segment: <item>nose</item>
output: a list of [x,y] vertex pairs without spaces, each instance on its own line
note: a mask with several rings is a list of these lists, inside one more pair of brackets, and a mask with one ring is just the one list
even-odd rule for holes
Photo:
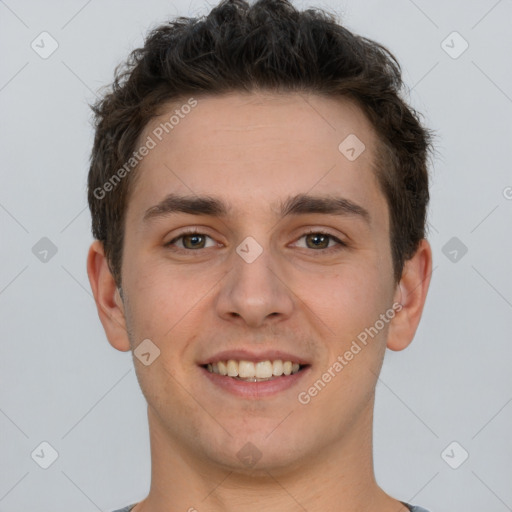
[[275,258],[272,257],[270,250],[266,249],[253,261],[247,260],[234,251],[231,257],[231,269],[223,280],[216,304],[217,313],[222,319],[244,323],[249,327],[256,328],[270,322],[274,323],[290,317],[294,306],[293,294],[286,282],[286,278]]

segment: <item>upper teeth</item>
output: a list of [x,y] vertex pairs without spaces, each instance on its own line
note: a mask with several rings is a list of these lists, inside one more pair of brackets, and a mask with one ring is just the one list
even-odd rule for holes
[[232,377],[251,378],[269,378],[273,376],[290,375],[298,372],[300,367],[299,363],[293,363],[290,361],[277,360],[273,361],[268,360],[255,363],[251,361],[242,360],[238,361],[234,360],[220,361],[208,364],[207,368],[210,372]]

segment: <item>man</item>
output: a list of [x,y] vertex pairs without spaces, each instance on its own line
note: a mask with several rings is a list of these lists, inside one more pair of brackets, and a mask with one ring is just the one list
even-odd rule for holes
[[147,498],[121,510],[134,512],[207,511],[275,511],[392,512],[425,510],[390,497],[375,481],[372,457],[372,429],[375,388],[386,348],[402,351],[412,340],[420,320],[430,280],[433,255],[424,234],[428,189],[427,160],[431,135],[401,98],[400,68],[386,48],[346,31],[332,16],[316,10],[298,12],[287,0],[262,0],[250,6],[242,0],[222,1],[205,19],[179,19],[155,29],[118,73],[112,91],[95,105],[96,133],[89,177],[89,198],[95,239],[88,256],[88,274],[102,324],[111,345],[119,351],[132,350],[139,384],[147,401],[152,463],[152,484]]

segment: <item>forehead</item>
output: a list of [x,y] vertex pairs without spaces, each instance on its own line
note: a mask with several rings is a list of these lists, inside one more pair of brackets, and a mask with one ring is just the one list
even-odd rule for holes
[[376,136],[372,126],[357,105],[347,99],[292,93],[232,93],[219,96],[206,96],[184,99],[162,107],[159,115],[149,122],[138,140],[142,143],[150,138],[155,144],[137,167],[137,178],[129,207],[134,203],[148,206],[170,193],[180,193],[190,195],[207,193],[212,196],[224,197],[233,208],[260,207],[263,201],[270,206],[291,195],[313,192],[317,195],[336,193],[364,203],[377,205],[383,201],[375,176],[376,156]]

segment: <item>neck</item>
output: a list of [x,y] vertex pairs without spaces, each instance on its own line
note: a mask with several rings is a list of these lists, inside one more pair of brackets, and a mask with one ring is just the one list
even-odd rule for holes
[[150,431],[152,470],[151,487],[148,496],[134,508],[132,512],[164,512],[177,511],[200,512],[207,510],[213,512],[233,512],[241,510],[248,512],[291,512],[300,509],[316,512],[331,510],[338,512],[368,512],[378,510],[384,512],[403,512],[407,510],[401,503],[387,495],[376,483],[373,470],[372,445],[373,399],[357,421],[334,443],[322,447],[314,453],[308,453],[307,457],[282,467],[257,465],[239,469],[222,465],[217,461],[206,460],[186,448],[182,442],[169,434],[152,408],[147,408]]

